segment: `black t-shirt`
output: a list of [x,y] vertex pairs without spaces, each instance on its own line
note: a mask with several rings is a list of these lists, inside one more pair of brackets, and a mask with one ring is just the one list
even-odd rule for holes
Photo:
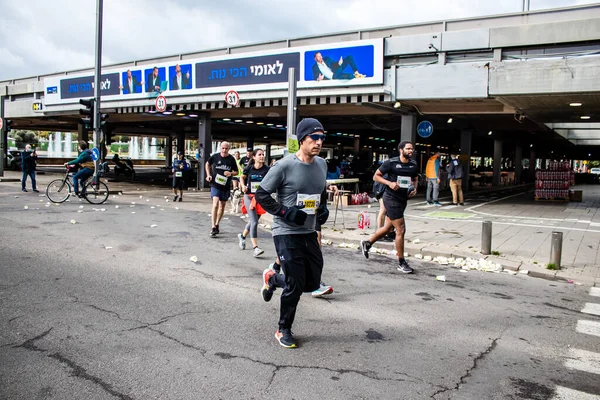
[[401,162],[399,157],[395,157],[385,161],[379,168],[379,171],[384,175],[388,174],[388,181],[397,182],[401,187],[395,191],[387,187],[385,193],[390,196],[398,200],[404,201],[408,200],[408,189],[412,184],[411,178],[414,178],[418,176],[418,167],[416,161],[411,160],[407,163]]
[[253,194],[257,191],[258,186],[268,172],[269,171],[269,167],[265,165],[258,169],[255,168],[254,165],[249,165],[244,169],[243,174],[246,178],[244,179],[245,183],[248,188],[246,194]]
[[250,158],[246,156],[245,156],[240,159],[240,165],[245,169],[249,164]]
[[237,171],[238,167],[235,158],[230,154],[223,158],[219,152],[210,156],[208,163],[211,167],[211,173],[212,177],[211,186],[221,190],[226,190],[230,188],[231,184],[232,176],[225,178],[224,171],[232,172],[233,175],[238,175],[232,171]]

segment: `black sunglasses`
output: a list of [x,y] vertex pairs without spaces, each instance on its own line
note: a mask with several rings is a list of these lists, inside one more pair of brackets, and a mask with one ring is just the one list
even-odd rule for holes
[[308,135],[312,140],[316,141],[320,140],[325,141],[326,136],[323,134],[310,134]]

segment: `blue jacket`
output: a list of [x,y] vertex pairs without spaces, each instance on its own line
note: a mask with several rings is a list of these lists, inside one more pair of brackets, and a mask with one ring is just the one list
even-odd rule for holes
[[[186,171],[189,169],[189,165],[185,159],[181,160],[180,161],[177,157],[173,162],[172,167],[172,172],[182,171]],[[183,169],[178,168],[180,167],[178,166],[183,165]]]

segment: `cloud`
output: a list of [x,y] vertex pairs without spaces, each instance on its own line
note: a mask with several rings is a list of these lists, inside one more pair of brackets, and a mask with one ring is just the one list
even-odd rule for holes
[[[399,0],[392,2],[388,0],[300,0],[230,0],[226,2],[185,0],[104,0],[103,44],[103,64],[119,63],[235,46],[241,44],[265,42],[331,33],[438,20],[444,20],[521,11],[522,0],[491,1],[487,0],[423,0],[419,1]],[[22,1],[0,0],[2,11],[0,18],[0,80],[94,67],[95,46],[95,0],[32,0]],[[548,8],[591,3],[585,0],[532,0],[532,9]]]

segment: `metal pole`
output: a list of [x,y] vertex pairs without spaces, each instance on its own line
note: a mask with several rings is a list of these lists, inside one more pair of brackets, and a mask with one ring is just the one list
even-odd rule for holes
[[0,130],[0,177],[4,176],[5,163],[7,159],[7,151],[8,145],[7,141],[8,137],[6,130],[5,124],[6,124],[4,116],[5,97],[3,92],[0,96],[0,117],[3,122],[3,126]]
[[492,238],[492,221],[484,221],[482,224],[482,233],[481,250],[481,254],[486,255],[491,254]]
[[[296,151],[296,145],[297,141],[296,134],[296,119],[297,109],[296,105],[297,97],[296,89],[295,68],[289,68],[288,73],[288,93],[287,116],[286,145],[288,153]],[[295,144],[292,147],[290,144],[290,142]]]
[[[104,151],[100,146],[103,145],[102,134],[100,127],[101,121],[101,70],[102,48],[102,22],[103,0],[96,0],[96,29],[95,52],[95,64],[94,87],[95,108],[94,125],[93,127],[94,131],[94,144],[102,155]],[[95,161],[95,169],[94,176],[96,176],[100,159]]]
[[561,267],[562,244],[562,236],[563,236],[562,232],[552,232],[551,246],[550,263],[554,265],[557,269]]

